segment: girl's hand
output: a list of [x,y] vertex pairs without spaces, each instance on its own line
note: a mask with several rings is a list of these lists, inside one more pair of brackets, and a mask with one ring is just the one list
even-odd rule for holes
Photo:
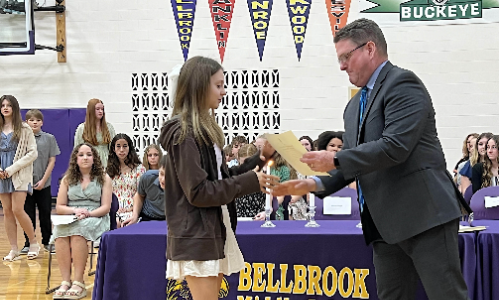
[[258,178],[258,179],[260,186],[261,191],[265,193],[269,193],[267,189],[271,190],[272,189],[279,183],[279,177],[271,175],[268,175],[259,170],[259,169],[258,165],[253,171],[254,171]]

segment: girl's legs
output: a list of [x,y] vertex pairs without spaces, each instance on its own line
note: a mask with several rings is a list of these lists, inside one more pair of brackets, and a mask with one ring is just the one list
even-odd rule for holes
[[[73,261],[74,271],[74,280],[83,283],[84,274],[88,256],[88,249],[87,240],[81,236],[71,236],[71,257]],[[76,291],[81,291],[82,289],[80,286],[74,285],[71,288],[71,290]]]
[[4,220],[5,228],[8,238],[12,250],[18,251],[17,240],[17,225],[15,217],[12,206],[12,199],[10,193],[0,193],[0,200],[2,204],[4,216]]
[[71,237],[60,237],[55,240],[55,244],[57,249],[56,254],[57,260],[62,277],[63,281],[71,282]]
[[[62,279],[70,284],[71,280],[71,248],[70,237],[60,237],[55,240],[55,244],[57,249],[56,254],[57,260],[62,277]],[[62,297],[65,293],[70,287],[66,285],[61,285],[55,293],[58,296]]]
[[25,213],[24,206],[25,202],[27,193],[25,192],[15,192],[11,194],[12,210],[17,220],[20,224],[24,231],[28,237],[30,242],[30,245],[37,244],[37,240],[36,239],[33,225],[31,220],[26,212]]
[[218,276],[202,277],[186,276],[186,280],[188,284],[189,289],[190,289],[193,300],[218,300],[219,291],[223,277],[222,272]]

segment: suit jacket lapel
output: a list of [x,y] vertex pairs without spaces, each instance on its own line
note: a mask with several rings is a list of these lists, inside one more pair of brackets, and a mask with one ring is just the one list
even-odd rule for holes
[[[365,111],[364,112],[364,116],[362,120],[362,122],[358,129],[357,134],[357,146],[360,142],[360,134],[364,126],[371,107],[383,83],[385,78],[388,73],[393,67],[389,60],[382,69],[377,78],[375,84],[367,102]],[[360,118],[359,113],[357,113],[358,117],[357,120]]]

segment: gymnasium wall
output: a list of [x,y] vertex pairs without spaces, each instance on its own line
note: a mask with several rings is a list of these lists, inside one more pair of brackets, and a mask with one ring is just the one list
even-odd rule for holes
[[[0,94],[12,94],[17,97],[22,108],[83,108],[91,97],[105,101],[106,117],[115,127],[117,132],[132,134],[140,149],[155,139],[163,119],[171,108],[167,75],[173,67],[184,62],[170,0],[127,1],[107,0],[67,1],[67,64],[56,63],[56,54],[49,51],[37,51],[36,55],[0,57]],[[293,130],[297,136],[309,135],[315,138],[323,130],[342,130],[342,113],[348,99],[350,85],[347,75],[339,70],[325,0],[312,0],[300,61],[298,59],[285,0],[274,0],[261,61],[246,0],[236,0],[223,62],[227,75],[229,94],[219,116],[229,135],[244,134],[251,138],[260,133]],[[431,94],[437,114],[438,132],[451,170],[460,156],[462,141],[468,132],[498,131],[496,95],[499,41],[496,37],[499,27],[499,23],[435,26],[431,21],[419,26],[383,26],[390,59],[394,64],[412,70],[422,78]],[[202,55],[220,59],[208,0],[197,2],[188,57]],[[37,12],[35,22],[37,44],[55,46],[55,13]],[[360,5],[366,5],[364,0],[360,4],[353,1],[350,10],[349,21],[357,18]],[[46,5],[54,5],[53,0],[47,0]]]

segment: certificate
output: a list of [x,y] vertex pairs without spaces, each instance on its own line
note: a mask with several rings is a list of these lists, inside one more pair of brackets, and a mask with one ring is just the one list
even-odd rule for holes
[[78,220],[78,218],[74,215],[51,215],[51,220],[54,226],[57,225],[63,225],[72,223]]
[[299,173],[306,176],[331,176],[327,173],[313,171],[308,165],[300,161],[302,157],[307,151],[304,147],[298,140],[298,138],[294,135],[292,131],[288,131],[281,134],[266,134],[266,139],[279,154]]

